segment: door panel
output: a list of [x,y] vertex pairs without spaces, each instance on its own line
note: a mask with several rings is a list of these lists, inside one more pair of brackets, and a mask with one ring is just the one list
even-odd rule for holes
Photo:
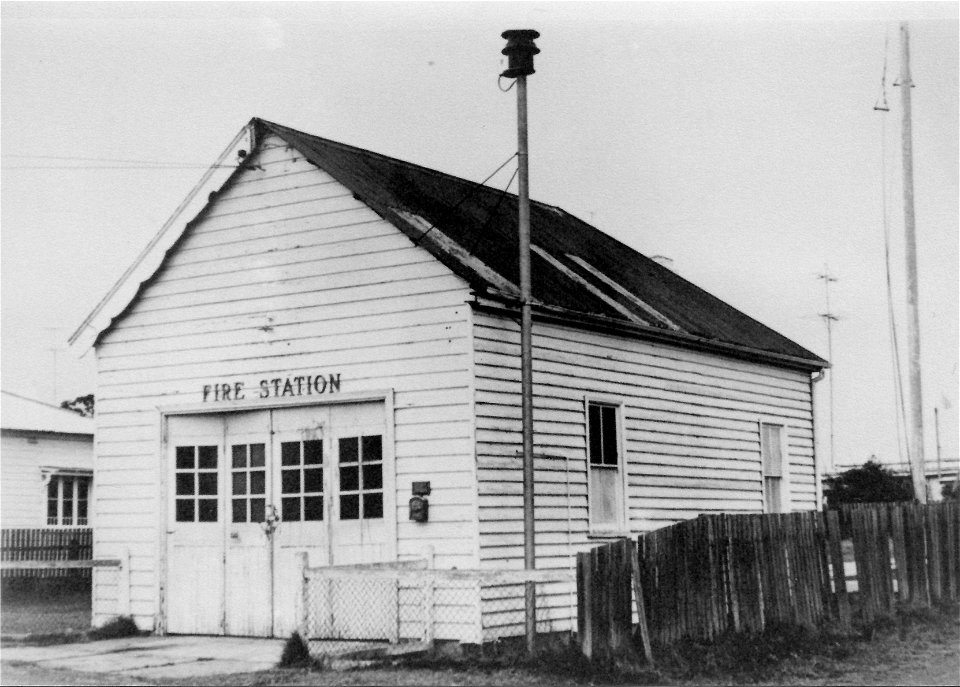
[[170,467],[171,487],[168,492],[167,630],[172,633],[203,634],[223,634],[224,586],[222,500],[223,487],[221,476],[223,433],[223,423],[220,417],[168,417],[168,459]]
[[336,452],[337,468],[334,483],[337,497],[333,505],[333,564],[340,565],[385,561],[389,551],[385,516],[393,516],[393,489],[384,489],[390,466],[384,460],[385,419],[383,404],[369,403],[331,407],[331,427],[336,439],[334,446]]
[[273,614],[273,552],[270,527],[266,520],[271,507],[271,474],[270,412],[239,413],[225,416],[227,461],[223,467],[227,477],[225,517],[226,523],[225,557],[226,561],[225,633],[229,635],[252,636],[273,636],[272,618]]
[[[331,524],[333,563],[337,565],[381,562],[387,560],[390,551],[386,518],[394,513],[392,490],[388,488],[389,466],[386,460],[384,441],[385,421],[382,404],[359,404],[331,408],[331,430],[336,463],[333,478],[333,520]],[[333,636],[348,639],[395,639],[397,632],[397,587],[395,581],[371,581],[362,587],[362,597],[357,598],[357,584],[331,585],[333,592],[330,599]]]
[[276,636],[287,636],[296,629],[296,611],[300,582],[299,553],[306,551],[310,567],[329,565],[329,491],[328,482],[330,446],[324,430],[329,423],[329,410],[325,407],[279,409],[273,412],[273,502],[279,511],[280,521],[274,537],[274,568],[276,579],[274,594],[274,628]]

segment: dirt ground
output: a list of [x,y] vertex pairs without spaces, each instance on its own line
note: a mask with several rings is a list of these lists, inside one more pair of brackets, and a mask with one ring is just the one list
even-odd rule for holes
[[551,669],[535,671],[525,668],[485,668],[443,665],[431,667],[381,667],[336,671],[314,671],[283,669],[176,681],[168,680],[149,682],[133,679],[121,673],[85,673],[47,668],[29,663],[0,661],[0,685],[165,685],[171,687],[185,685],[216,687],[230,685],[299,685],[322,686],[359,685],[503,685],[507,687],[526,685],[555,685],[559,686],[613,684],[702,685],[751,684],[782,685],[960,685],[960,617],[947,616],[928,622],[916,622],[899,627],[892,625],[876,632],[872,638],[845,641],[813,653],[806,652],[745,673],[724,668],[714,669],[691,662],[678,665],[676,661],[658,671],[648,671],[626,678],[612,679],[584,674],[574,675]]
[[[730,647],[678,652],[658,664],[658,670],[646,670],[627,677],[600,676],[573,669],[568,673],[555,662],[539,666],[536,670],[526,667],[455,665],[450,662],[385,666],[339,670],[276,669],[257,672],[174,680],[142,681],[121,673],[88,673],[50,668],[31,663],[0,660],[0,685],[146,685],[219,687],[229,685],[461,685],[556,685],[560,686],[616,684],[693,685],[761,684],[766,685],[960,685],[960,614],[955,606],[946,613],[931,614],[878,628],[871,636],[823,642],[782,642],[778,645],[754,642],[763,651],[743,654],[757,660],[752,666],[729,660]],[[770,647],[776,654],[776,661],[762,655]],[[737,639],[733,649],[750,642]]]

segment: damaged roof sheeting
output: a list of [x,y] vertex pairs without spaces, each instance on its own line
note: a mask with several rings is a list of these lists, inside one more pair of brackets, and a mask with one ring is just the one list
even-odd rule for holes
[[[530,212],[533,311],[578,326],[598,326],[742,357],[756,358],[795,368],[817,370],[829,365],[821,358],[706,292],[666,268],[557,207],[531,201]],[[243,139],[252,144],[246,149],[254,153],[266,135],[276,135],[333,178],[470,285],[480,298],[516,307],[519,296],[518,225],[518,196],[464,179],[254,118],[227,149],[231,155]],[[139,295],[139,289],[161,268],[166,255],[194,218],[203,215],[204,209],[182,206],[161,233],[163,240],[155,240],[85,321],[71,341],[82,339],[86,346],[100,339]],[[207,187],[198,186],[191,198],[214,197],[225,181],[211,179]]]
[[[531,201],[532,286],[535,305],[622,322],[676,336],[679,341],[715,342],[764,353],[812,370],[826,367],[826,361],[639,253],[561,209]],[[304,133],[262,120],[254,120],[264,131],[278,135],[355,194],[482,293],[495,298],[499,295],[513,301],[519,281],[517,196],[430,169]],[[460,247],[451,251],[450,243]]]

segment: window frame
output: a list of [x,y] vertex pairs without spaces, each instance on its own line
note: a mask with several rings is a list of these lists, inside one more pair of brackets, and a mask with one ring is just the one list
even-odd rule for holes
[[[760,483],[761,491],[761,507],[763,513],[791,513],[790,484],[790,457],[788,451],[787,426],[781,418],[763,418],[758,421],[758,437],[760,449],[759,460]],[[767,493],[767,475],[765,465],[765,452],[764,427],[777,427],[779,431],[779,438],[781,462],[780,490],[778,510],[772,511],[768,508]]]
[[[93,471],[84,469],[45,467],[41,467],[41,507],[40,520],[42,528],[50,529],[90,528],[93,524]],[[67,525],[63,524],[64,484],[66,480],[71,480],[73,485],[72,506],[72,524]],[[49,486],[55,479],[58,484],[57,499],[57,524],[48,524],[48,518]],[[87,485],[86,504],[87,508],[86,523],[78,525],[79,511],[78,485],[80,480],[85,480]]]
[[[588,537],[610,537],[629,536],[627,461],[624,416],[625,403],[622,399],[602,395],[586,394],[583,403],[585,450],[585,463],[587,491],[587,505]],[[616,443],[618,454],[618,461],[615,467],[604,464],[595,464],[591,462],[590,448],[591,444],[590,421],[590,406],[614,407],[617,436]],[[618,491],[619,505],[616,522],[608,523],[594,523],[591,506],[592,498],[591,477],[593,469],[600,470],[616,470],[618,474],[615,484]]]
[[[338,522],[361,522],[383,520],[387,517],[385,508],[386,490],[384,480],[385,461],[384,452],[384,433],[366,433],[361,431],[359,435],[337,436],[337,467],[335,479],[337,506],[336,518]],[[364,466],[378,465],[380,470],[380,487],[365,487]],[[368,462],[365,458],[364,439],[377,438],[380,444],[379,459]],[[357,462],[342,462],[342,442],[357,440]],[[366,496],[379,494],[380,515],[366,516]],[[343,473],[345,469],[357,469],[357,486],[353,489],[343,489]],[[357,517],[344,517],[344,497],[357,497]]]
[[[172,455],[173,465],[171,487],[173,521],[179,526],[199,525],[208,527],[213,526],[222,527],[229,521],[232,505],[228,491],[231,487],[230,478],[230,459],[226,456],[227,446],[221,437],[214,443],[208,438],[201,438],[193,443],[171,444],[173,451]],[[181,469],[177,464],[177,448],[193,448],[193,466]],[[201,448],[215,448],[215,467],[200,467],[200,452]],[[215,482],[216,494],[205,494],[201,492],[200,485],[201,476],[215,475]],[[178,479],[179,475],[192,475],[192,494],[178,494]],[[178,501],[193,502],[193,514],[191,519],[180,519],[177,515]],[[215,505],[216,517],[212,519],[201,518],[201,502],[211,502]]]

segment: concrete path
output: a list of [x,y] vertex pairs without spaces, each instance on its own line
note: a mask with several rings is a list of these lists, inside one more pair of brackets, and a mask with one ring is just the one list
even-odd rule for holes
[[187,678],[200,676],[257,671],[275,667],[280,658],[285,640],[229,637],[187,636],[158,637],[149,636],[37,647],[4,647],[0,653],[4,661],[25,661],[44,666],[94,673],[109,673],[147,679],[156,678]]

